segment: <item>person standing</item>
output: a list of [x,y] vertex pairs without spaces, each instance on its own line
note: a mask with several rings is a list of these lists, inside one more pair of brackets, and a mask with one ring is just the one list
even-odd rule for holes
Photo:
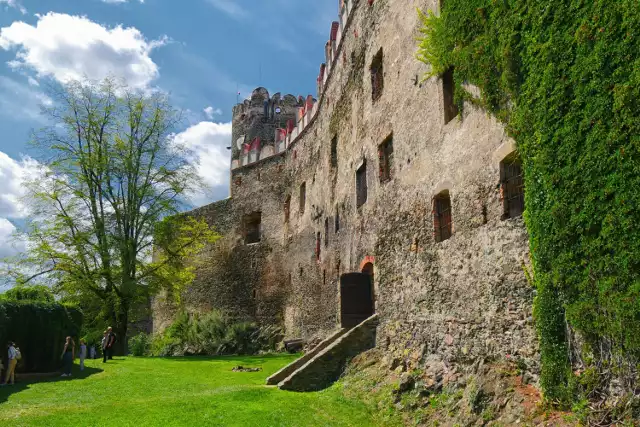
[[89,358],[93,360],[94,359],[96,359],[96,351],[95,346],[93,343],[89,351]]
[[107,359],[112,359],[113,345],[115,340],[115,336],[113,333],[112,327],[108,327],[107,331],[106,332],[106,337],[104,349],[103,354],[103,363],[106,363]]
[[[8,365],[6,373],[4,385],[14,385],[15,381],[15,370],[17,363],[17,351],[15,347],[15,343],[9,342],[7,346],[8,348]],[[8,382],[11,381],[11,383]]]
[[103,333],[103,337],[101,343],[101,347],[103,355],[103,363],[106,363],[107,357],[107,333],[106,329]]
[[73,361],[75,358],[75,344],[71,337],[67,336],[62,355],[63,363],[63,372],[62,377],[68,377],[72,376],[71,372]]
[[80,341],[80,355],[79,353],[80,359],[80,370],[83,371],[84,369],[84,362],[86,358],[87,354],[87,349],[85,341],[82,338]]

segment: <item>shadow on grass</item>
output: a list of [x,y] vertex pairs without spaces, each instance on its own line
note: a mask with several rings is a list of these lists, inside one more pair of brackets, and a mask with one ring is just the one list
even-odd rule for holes
[[65,381],[70,381],[81,380],[98,373],[103,372],[103,369],[85,366],[85,368],[82,372],[77,365],[74,365],[72,372],[72,377],[61,377],[60,372],[56,372],[44,374],[16,374],[16,383],[13,385],[0,386],[0,405],[7,401],[10,395],[26,390],[32,384]]

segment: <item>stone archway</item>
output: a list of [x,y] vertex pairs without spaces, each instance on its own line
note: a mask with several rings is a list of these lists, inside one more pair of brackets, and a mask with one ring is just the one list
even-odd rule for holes
[[340,277],[341,319],[341,326],[344,328],[351,328],[359,324],[371,316],[375,313],[375,305],[373,283],[373,263],[366,263],[362,268],[362,272],[348,273],[344,274]]

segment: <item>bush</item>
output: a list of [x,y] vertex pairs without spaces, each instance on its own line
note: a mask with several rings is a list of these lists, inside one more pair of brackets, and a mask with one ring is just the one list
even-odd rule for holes
[[185,312],[179,313],[173,324],[162,334],[151,335],[140,334],[130,340],[130,348],[133,355],[166,356],[239,354],[246,355],[256,354],[262,352],[276,351],[283,338],[282,329],[274,326],[260,327],[256,324],[251,322],[235,322],[219,311],[214,310],[202,316],[196,315],[191,316]]
[[140,357],[141,356],[145,356],[149,354],[151,347],[151,339],[150,335],[142,332],[137,335],[129,339],[129,351],[131,355]]
[[74,307],[68,307],[60,304],[28,301],[5,301],[0,301],[0,343],[2,350],[2,357],[6,358],[5,346],[8,341],[14,341],[21,351],[22,359],[18,365],[18,372],[53,372],[61,366],[61,361],[60,357],[66,336],[72,336],[78,345],[78,335],[81,329],[83,317],[81,311]]

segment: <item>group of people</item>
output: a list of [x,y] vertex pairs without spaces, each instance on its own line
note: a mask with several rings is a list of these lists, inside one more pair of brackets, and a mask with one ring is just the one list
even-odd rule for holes
[[[1,385],[14,385],[15,381],[15,369],[18,361],[21,357],[20,351],[16,346],[14,342],[10,341],[7,345],[8,350],[7,357],[7,365],[4,381]],[[61,356],[63,363],[63,370],[62,377],[71,377],[73,362],[76,356],[75,347],[75,343],[71,336],[67,336],[65,342]],[[103,332],[101,344],[103,355],[103,364],[113,357],[113,347],[116,341],[116,337],[111,326]],[[85,366],[84,362],[87,357],[87,348],[85,340],[81,339],[79,356],[80,362],[80,370],[83,371]],[[93,345],[90,350],[90,358],[95,359],[97,354]],[[3,367],[0,359],[0,361],[0,373]]]

